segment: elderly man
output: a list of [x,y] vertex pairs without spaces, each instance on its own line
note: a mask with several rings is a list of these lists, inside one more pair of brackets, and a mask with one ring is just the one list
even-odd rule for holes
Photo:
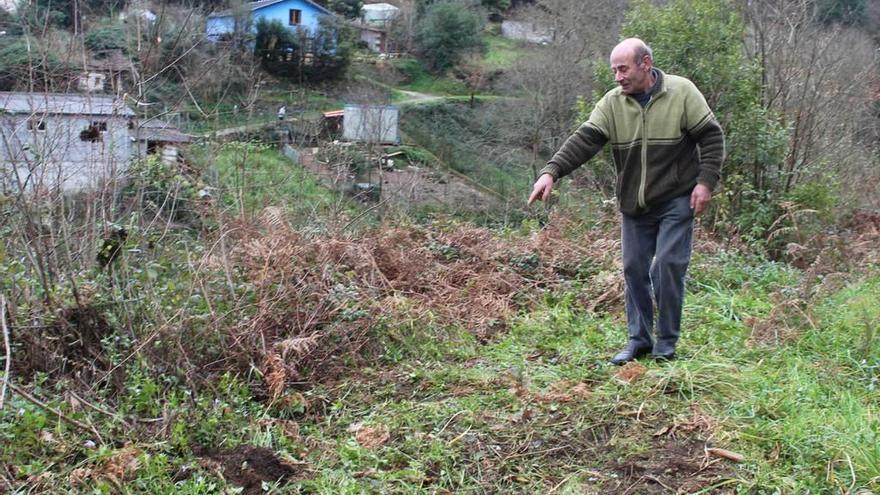
[[[719,181],[724,152],[724,135],[704,97],[692,82],[682,77],[666,74],[653,66],[652,51],[641,39],[631,38],[620,42],[611,52],[610,64],[618,86],[607,93],[596,105],[587,121],[566,141],[541,172],[529,198],[529,206],[537,199],[547,200],[555,182],[573,171],[596,154],[609,141],[617,171],[616,194],[622,217],[622,246],[626,310],[629,339],[627,346],[610,361],[619,365],[650,354],[657,359],[673,359],[679,338],[686,271],[691,257],[693,219],[706,208]],[[657,307],[657,324],[654,330],[655,302]]]

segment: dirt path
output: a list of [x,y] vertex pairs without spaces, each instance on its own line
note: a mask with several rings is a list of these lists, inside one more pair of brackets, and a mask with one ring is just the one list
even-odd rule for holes
[[401,105],[420,104],[443,100],[449,98],[449,97],[404,90],[397,90],[408,98],[396,102],[397,105]]

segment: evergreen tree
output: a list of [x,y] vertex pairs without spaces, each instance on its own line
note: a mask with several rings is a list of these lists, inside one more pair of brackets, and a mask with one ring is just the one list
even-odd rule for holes
[[336,79],[343,77],[350,62],[351,49],[354,35],[350,27],[346,24],[330,17],[321,17],[319,21],[319,28],[310,41],[312,57],[311,63],[303,66],[305,80],[313,82]]
[[420,55],[430,69],[436,72],[441,72],[456,64],[467,52],[482,51],[485,47],[482,37],[483,17],[465,2],[450,0],[445,0],[429,5],[418,24],[416,41]]
[[327,7],[334,12],[348,19],[354,19],[360,17],[361,9],[363,5],[363,0],[329,0]]
[[286,76],[298,73],[299,65],[300,44],[297,35],[277,20],[260,19],[256,24],[256,33],[254,49],[254,54],[260,61],[262,68],[273,75]]

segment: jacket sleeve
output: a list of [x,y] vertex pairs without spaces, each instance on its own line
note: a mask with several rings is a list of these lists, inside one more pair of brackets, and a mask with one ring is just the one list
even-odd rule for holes
[[705,185],[714,191],[720,181],[722,163],[725,157],[725,139],[723,130],[706,102],[704,97],[694,85],[685,100],[685,128],[698,144],[700,153],[699,173],[697,178],[697,182]]
[[540,172],[538,176],[548,173],[556,180],[569,174],[598,153],[608,140],[609,121],[605,109],[605,98],[602,98],[592,111],[588,121],[582,124],[563,144],[547,164]]

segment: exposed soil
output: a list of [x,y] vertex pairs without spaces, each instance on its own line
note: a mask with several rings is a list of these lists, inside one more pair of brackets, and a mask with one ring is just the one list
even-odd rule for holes
[[262,486],[262,482],[273,483],[278,481],[295,479],[301,475],[302,470],[300,466],[288,463],[278,458],[274,452],[266,448],[259,448],[246,445],[242,445],[233,449],[225,450],[206,449],[197,453],[206,469],[216,471],[231,484],[243,487],[243,495],[252,495],[264,493]]
[[[648,451],[624,462],[609,466],[618,476],[616,480],[608,480],[603,486],[603,492],[611,495],[644,494],[693,493],[718,484],[727,479],[734,478],[735,474],[729,461],[710,457],[705,452],[705,442],[695,439],[660,438],[656,440]],[[720,494],[733,493],[732,485],[719,487],[703,493]]]

